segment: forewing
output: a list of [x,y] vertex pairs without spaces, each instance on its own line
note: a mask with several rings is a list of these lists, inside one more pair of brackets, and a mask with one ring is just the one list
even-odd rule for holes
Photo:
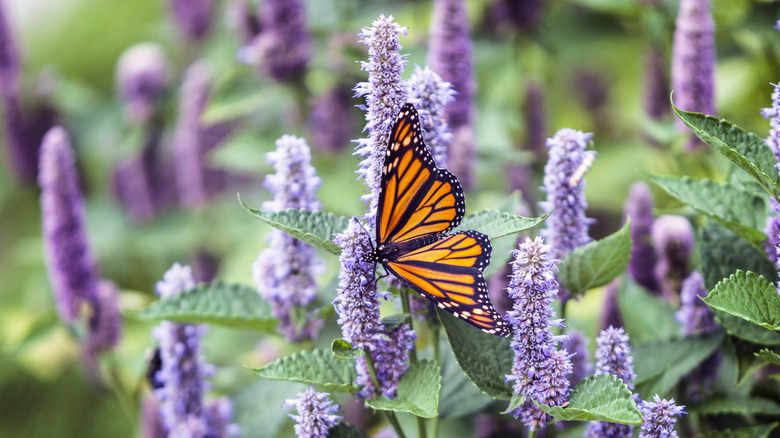
[[491,249],[488,237],[473,230],[450,235],[430,244],[404,254],[397,259],[384,262],[385,267],[408,286],[435,303],[440,308],[488,333],[500,336],[510,336],[509,324],[499,315],[490,301],[485,280],[482,271],[489,264]]
[[381,243],[404,243],[426,235],[445,233],[459,224],[465,212],[465,202],[462,188],[456,177],[448,171],[437,167],[423,140],[418,113],[411,104],[404,104],[394,125],[387,149],[383,170],[377,215],[377,241]]

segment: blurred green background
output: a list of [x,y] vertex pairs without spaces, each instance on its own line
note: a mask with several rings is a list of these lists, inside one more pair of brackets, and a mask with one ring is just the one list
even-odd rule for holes
[[[152,344],[151,325],[132,319],[132,311],[145,308],[154,297],[154,285],[173,262],[191,263],[203,254],[218,262],[218,279],[251,284],[251,267],[270,229],[247,214],[236,201],[237,190],[246,204],[257,207],[270,196],[262,186],[262,176],[271,171],[263,157],[285,133],[311,137],[298,103],[301,92],[290,85],[278,84],[235,60],[241,43],[229,21],[227,1],[218,2],[212,30],[202,47],[193,47],[179,36],[163,0],[3,0],[23,61],[23,95],[29,105],[45,100],[57,110],[77,153],[87,204],[87,231],[103,276],[121,287],[121,306],[126,315],[123,341],[117,350],[102,357],[108,386],[95,385],[82,368],[78,344],[57,319],[43,259],[38,187],[21,185],[12,175],[6,155],[0,156],[0,425],[0,437],[137,437],[139,406],[146,364]],[[564,126],[593,133],[598,159],[587,176],[588,216],[598,218],[591,235],[601,237],[618,229],[629,184],[643,178],[643,172],[721,177],[725,162],[709,153],[682,154],[682,138],[673,131],[671,119],[653,123],[644,116],[644,53],[652,41],[670,51],[677,1],[668,0],[653,8],[634,0],[561,0],[547,3],[535,30],[523,30],[494,21],[492,0],[469,0],[477,82],[475,129],[479,147],[475,188],[467,194],[469,211],[499,206],[508,196],[509,185],[502,170],[508,162],[522,162],[530,156],[519,152],[526,131],[521,110],[529,80],[540,80],[545,92],[549,137]],[[132,222],[111,192],[110,176],[117,163],[139,150],[141,133],[125,122],[115,88],[115,63],[124,49],[138,42],[159,42],[171,61],[173,84],[166,106],[164,148],[170,140],[182,70],[195,59],[204,57],[216,75],[205,121],[236,123],[231,136],[210,157],[211,162],[253,179],[225,192],[200,211],[172,208],[147,223]],[[716,106],[718,115],[764,137],[769,123],[760,116],[759,109],[770,105],[771,84],[780,81],[780,33],[771,28],[780,16],[778,1],[713,0],[717,54]],[[366,56],[355,35],[383,12],[410,29],[402,41],[408,62],[405,79],[416,65],[424,65],[432,1],[307,0],[307,15],[315,46],[306,79],[306,99],[326,93],[336,82],[366,80],[357,62]],[[252,418],[267,431],[244,422],[246,436],[270,436],[286,421],[280,402],[299,387],[275,382],[258,382],[243,366],[259,366],[290,348],[275,336],[212,327],[205,341],[206,360],[219,366],[213,389],[234,396],[238,407],[259,402],[238,390],[251,384],[269,395],[267,415]],[[323,182],[319,194],[325,210],[344,215],[359,215],[364,207],[357,201],[364,188],[355,176],[358,161],[349,144],[339,153],[314,149],[314,163]],[[601,296],[598,291],[571,305],[570,324],[595,335]],[[335,295],[336,258],[322,254],[329,268],[320,280],[325,304]],[[680,206],[654,189],[658,212],[686,213]],[[356,108],[343,122],[351,125],[354,139],[361,137],[362,112]],[[331,324],[321,338],[324,346],[337,334],[337,328]],[[585,100],[592,89],[603,94],[597,106]]]

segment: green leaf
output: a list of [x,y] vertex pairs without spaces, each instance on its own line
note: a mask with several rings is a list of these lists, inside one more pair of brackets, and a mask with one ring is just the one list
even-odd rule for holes
[[771,364],[780,365],[780,355],[770,349],[766,348],[755,354],[759,358]]
[[260,296],[255,288],[243,285],[215,282],[210,284],[202,284],[194,289],[188,290],[167,298],[163,298],[152,303],[147,309],[132,315],[144,320],[157,321],[163,320],[192,323],[209,323],[238,328],[262,331],[273,331],[279,321],[272,317],[269,305]]
[[508,407],[501,413],[507,414],[523,405],[525,403],[526,397],[522,395],[518,394],[513,394],[509,402]]
[[701,257],[701,263],[699,269],[704,277],[706,289],[711,291],[718,282],[739,270],[755,272],[772,281],[776,280],[777,270],[773,263],[768,259],[765,253],[739,238],[733,233],[712,221],[708,220],[706,225],[701,228],[700,236],[698,240]]
[[494,401],[478,389],[468,378],[458,365],[447,342],[441,339],[440,359],[442,378],[442,386],[440,398],[439,413],[439,418],[456,418],[482,411],[486,407]]
[[342,421],[335,426],[329,429],[327,437],[330,438],[370,438],[367,434],[352,424],[346,423]]
[[354,348],[350,343],[343,339],[334,339],[331,345],[331,352],[333,356],[339,359],[348,360],[355,359],[364,355],[364,350],[358,348]]
[[432,418],[437,416],[441,381],[440,368],[435,362],[429,359],[424,359],[411,365],[398,383],[397,398],[389,399],[383,396],[367,400],[365,404],[373,409],[404,412],[409,412],[419,417]]
[[336,359],[331,352],[318,349],[310,351],[302,351],[279,359],[259,369],[249,369],[263,378],[274,380],[284,380],[316,385],[326,391],[347,391],[352,392],[358,389],[354,384],[357,375],[354,362]]
[[752,376],[755,371],[764,365],[762,361],[756,356],[760,352],[761,346],[734,337],[728,339],[730,345],[732,350],[733,356],[736,360],[737,369],[736,370],[736,384],[740,385]]
[[727,279],[721,281],[703,300],[710,307],[744,319],[762,327],[776,331],[780,330],[780,297],[775,286],[758,274],[751,272],[738,271]]
[[437,313],[445,329],[451,349],[460,367],[474,384],[483,392],[494,399],[509,400],[513,394],[512,387],[505,382],[505,376],[511,374],[514,356],[509,339],[488,334],[464,322],[437,307]]
[[677,115],[697,136],[750,175],[770,194],[775,197],[780,196],[780,185],[778,185],[778,173],[775,167],[777,160],[762,138],[755,134],[748,132],[725,120],[719,120],[715,117],[698,113],[683,111],[673,105],[673,109]]
[[657,296],[651,294],[635,283],[624,277],[618,292],[618,303],[626,331],[634,345],[648,341],[674,338],[680,335],[680,327],[674,316],[675,311],[669,303]]
[[303,385],[286,382],[259,379],[240,389],[232,398],[235,422],[242,428],[242,438],[276,438],[285,425],[289,423],[288,411],[282,408],[285,400],[293,398],[304,389]]
[[290,209],[279,212],[270,212],[254,209],[241,202],[239,197],[242,206],[253,215],[266,223],[288,234],[293,237],[320,249],[336,254],[342,249],[332,241],[334,234],[343,232],[348,225],[349,218],[319,211],[314,211],[303,209]]
[[549,217],[550,213],[540,217],[534,218],[529,218],[493,209],[485,209],[466,216],[455,230],[475,230],[487,235],[491,239],[518,233],[536,227]]
[[780,333],[756,325],[740,317],[729,314],[716,309],[711,308],[717,322],[726,330],[728,334],[753,343],[765,345],[776,345],[780,344]]
[[706,179],[694,179],[687,176],[679,177],[649,175],[649,178],[662,187],[672,196],[711,218],[740,237],[757,246],[768,237],[762,231],[766,225],[767,207],[764,197],[759,196],[740,185],[728,183],[719,183]]
[[407,321],[410,316],[410,313],[399,313],[383,317],[381,320],[385,332],[389,332],[391,331],[401,324]]
[[731,395],[726,397],[712,398],[705,401],[700,404],[689,407],[689,412],[694,413],[708,415],[739,414],[737,415],[780,415],[780,406],[772,400],[762,398],[738,396]]
[[565,408],[558,406],[547,406],[534,401],[543,411],[553,416],[556,420],[573,421],[604,421],[623,424],[638,425],[642,424],[642,416],[631,396],[631,392],[621,379],[612,374],[606,373],[598,376],[592,376],[583,380],[573,388],[568,400],[568,404]]
[[[684,376],[712,354],[718,347],[724,339],[723,331],[718,332],[704,336],[683,338],[648,342],[635,346],[632,350],[636,375],[637,392],[644,394],[654,394],[665,395]],[[643,385],[646,381],[649,385]]]
[[729,429],[717,431],[712,431],[696,435],[695,438],[767,438],[771,432],[777,425],[777,423],[772,424],[735,429]]
[[626,221],[625,225],[618,231],[600,240],[589,243],[576,249],[562,260],[565,262],[558,266],[559,270],[558,278],[564,288],[575,294],[597,287],[605,285],[625,271],[629,263],[632,243],[630,235],[630,221]]

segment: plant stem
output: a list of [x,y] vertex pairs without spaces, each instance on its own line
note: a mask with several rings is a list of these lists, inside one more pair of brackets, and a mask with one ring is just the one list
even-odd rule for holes
[[[399,290],[401,296],[402,310],[404,313],[411,314],[410,306],[409,297],[409,292],[407,286],[402,286]],[[410,352],[410,363],[417,363],[416,345],[416,341],[412,344],[412,348]],[[413,323],[411,315],[407,319],[409,326],[410,330],[414,329]]]
[[536,430],[531,428],[529,428],[527,436],[527,438],[536,438]]
[[384,411],[387,417],[389,422],[390,422],[399,438],[406,438],[405,435],[395,414],[393,411]]
[[[379,391],[380,386],[374,365],[369,350],[365,347],[364,352],[368,370],[375,387]],[[393,411],[384,411],[387,417],[389,422],[390,422],[399,438],[405,438],[405,435]]]

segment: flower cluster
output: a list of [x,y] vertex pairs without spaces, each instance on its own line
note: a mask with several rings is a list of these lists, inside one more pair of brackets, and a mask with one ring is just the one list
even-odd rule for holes
[[[675,91],[675,104],[683,110],[701,112],[707,114],[714,114],[714,77],[715,65],[714,22],[710,10],[710,0],[680,0],[674,38],[671,77],[672,87]],[[702,143],[689,131],[688,149],[695,148]],[[678,129],[688,132],[681,120],[677,120]]]
[[516,418],[521,417],[524,424],[532,428],[543,427],[552,417],[541,411],[530,399],[549,406],[560,406],[566,401],[570,384],[567,376],[573,371],[569,353],[565,350],[558,350],[557,346],[563,340],[563,336],[553,335],[552,327],[563,328],[563,321],[554,319],[554,312],[551,305],[558,295],[558,284],[555,278],[555,267],[558,262],[551,254],[552,250],[551,245],[546,245],[540,237],[536,237],[534,241],[529,238],[519,244],[518,249],[513,252],[514,259],[512,263],[513,275],[507,292],[514,301],[514,309],[507,313],[507,319],[512,326],[513,336],[511,343],[515,356],[512,374],[507,376],[507,381],[514,381],[514,393],[527,397],[525,403],[511,412]]
[[379,385],[377,389],[370,376],[365,358],[361,357],[358,363],[359,382],[364,384],[359,396],[369,399],[380,394],[388,398],[396,397],[398,384],[401,377],[408,368],[409,351],[412,349],[416,335],[414,331],[409,329],[408,324],[403,323],[384,334],[378,336],[378,341],[375,349],[370,352]]
[[593,221],[585,216],[587,205],[584,194],[585,184],[584,177],[576,181],[572,179],[586,160],[594,160],[595,151],[586,151],[587,144],[592,139],[592,134],[565,128],[558,131],[555,136],[547,140],[546,145],[549,150],[549,158],[544,170],[544,185],[543,190],[547,195],[547,200],[540,203],[540,207],[546,212],[553,211],[546,223],[546,228],[540,231],[540,235],[553,247],[552,257],[561,258],[580,246],[589,242],[588,228]]
[[333,152],[342,151],[349,143],[350,137],[354,127],[352,112],[353,105],[349,88],[341,83],[333,87],[325,94],[316,98],[313,104],[309,119],[309,128],[311,132],[311,142],[314,147]]
[[392,16],[387,17],[381,15],[373,23],[371,28],[364,28],[359,35],[360,41],[368,47],[369,62],[361,62],[361,69],[368,72],[368,81],[358,83],[355,88],[355,97],[366,96],[366,105],[360,107],[366,111],[365,120],[369,137],[357,140],[356,152],[362,159],[358,173],[365,182],[370,192],[361,198],[369,207],[364,218],[373,228],[380,189],[381,173],[391,127],[402,105],[407,101],[408,89],[407,83],[400,78],[407,63],[400,53],[401,46],[399,36],[406,33],[406,28],[395,23]]
[[561,348],[571,353],[572,371],[570,379],[571,385],[575,385],[584,379],[590,376],[592,371],[592,365],[589,360],[590,356],[588,349],[588,344],[589,340],[584,333],[578,330],[567,330],[566,337],[561,344]]
[[200,41],[205,38],[212,26],[212,17],[214,17],[214,0],[168,0],[169,6],[174,20],[180,31],[185,38],[194,41]]
[[[770,120],[770,128],[769,135],[764,141],[769,147],[780,164],[780,84],[776,85],[772,94],[772,107],[762,109],[762,116]],[[772,208],[769,215],[765,229],[768,239],[766,246],[766,251],[772,261],[776,261],[779,271],[780,269],[780,234],[780,203],[777,202],[774,197],[770,197],[770,204]],[[777,286],[780,292],[780,282]]]
[[639,438],[677,438],[678,436],[673,426],[677,421],[675,417],[684,414],[684,406],[677,406],[672,398],[671,400],[662,399],[656,394],[653,402],[643,401],[637,406],[645,419],[639,434]]
[[[203,395],[208,388],[205,378],[215,373],[214,367],[205,363],[200,354],[200,339],[205,333],[206,325],[184,324],[164,321],[153,329],[153,335],[159,344],[159,368],[152,378],[156,383],[154,392],[160,403],[160,414],[164,428],[171,437],[222,437],[235,436],[238,431],[237,426],[231,424],[232,409],[229,400],[225,399],[218,400],[209,405],[204,404]],[[195,286],[191,268],[175,264],[165,273],[163,281],[157,283],[156,292],[163,298],[174,296]]]
[[645,287],[649,292],[659,292],[658,282],[654,270],[658,258],[653,247],[651,237],[651,231],[654,219],[652,210],[653,206],[652,194],[648,186],[642,182],[637,182],[632,185],[629,192],[629,196],[624,205],[624,215],[630,218],[631,222],[630,229],[631,238],[633,243],[628,271],[632,278],[639,284]]
[[252,44],[255,54],[253,60],[260,70],[275,80],[282,82],[301,75],[305,70],[311,55],[311,39],[306,26],[306,18],[304,6],[300,0],[264,0],[261,18],[261,32],[254,40]]
[[[609,327],[608,329],[602,330],[596,341],[598,346],[596,352],[596,369],[595,376],[607,373],[615,375],[627,385],[629,389],[633,390],[636,377],[632,366],[633,359],[630,355],[629,337],[622,328]],[[634,426],[604,422],[590,422],[585,436],[589,438],[607,437],[622,438],[630,438]]]
[[671,302],[678,302],[678,295],[681,289],[682,281],[689,275],[688,258],[693,251],[694,241],[694,232],[688,220],[680,216],[665,215],[656,219],[651,228],[651,236],[658,260],[655,266],[655,276],[660,288],[662,296]]
[[298,399],[289,399],[285,401],[285,406],[289,409],[295,408],[297,414],[289,414],[292,419],[297,423],[294,427],[296,436],[300,438],[324,438],[328,436],[329,429],[335,426],[342,417],[336,414],[340,408],[339,405],[335,405],[328,399],[329,393],[318,393],[313,386],[309,386],[308,388],[298,395]]
[[423,69],[417,66],[410,80],[412,90],[411,99],[418,102],[417,108],[420,113],[421,125],[425,141],[437,165],[441,168],[446,167],[448,151],[452,138],[444,113],[444,108],[454,100],[454,94],[450,84],[443,81],[439,75],[427,66]]
[[[304,316],[306,321],[302,324],[294,318],[293,309],[303,309],[315,299],[317,292],[317,286],[314,276],[324,266],[315,258],[316,252],[313,247],[279,230],[272,230],[267,237],[269,247],[261,251],[253,267],[253,276],[261,296],[271,304],[273,316],[280,319],[279,327],[288,340],[315,339],[322,322],[309,315]],[[274,199],[264,203],[263,209],[278,212],[289,208],[319,210],[320,204],[314,191],[320,186],[320,180],[311,164],[310,150],[304,139],[286,135],[276,141],[276,150],[267,154],[267,161],[274,166],[276,173],[266,177],[265,186],[274,195]]]
[[116,73],[116,80],[118,93],[125,107],[125,115],[128,120],[134,123],[144,123],[149,121],[157,110],[158,102],[167,90],[169,83],[169,67],[167,58],[159,45],[152,43],[141,43],[130,47],[124,51],[117,62]]

